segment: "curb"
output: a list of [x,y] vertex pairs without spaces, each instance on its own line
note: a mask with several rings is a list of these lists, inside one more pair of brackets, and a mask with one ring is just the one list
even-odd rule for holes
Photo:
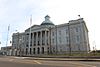
[[25,58],[27,61],[27,59],[30,60],[39,60],[52,61],[92,61],[90,62],[95,61],[100,62],[100,59],[68,59],[56,58]]

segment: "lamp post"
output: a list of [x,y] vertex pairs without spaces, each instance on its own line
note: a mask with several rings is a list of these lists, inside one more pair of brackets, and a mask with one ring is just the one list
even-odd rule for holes
[[7,37],[6,46],[6,56],[7,54],[8,51],[7,51],[8,39],[10,27],[10,24],[8,27]]

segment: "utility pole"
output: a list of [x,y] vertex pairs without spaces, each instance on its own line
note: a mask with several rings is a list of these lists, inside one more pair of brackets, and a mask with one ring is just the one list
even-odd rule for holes
[[7,36],[6,47],[6,54],[7,56],[7,51],[8,39],[10,27],[10,24],[8,27]]

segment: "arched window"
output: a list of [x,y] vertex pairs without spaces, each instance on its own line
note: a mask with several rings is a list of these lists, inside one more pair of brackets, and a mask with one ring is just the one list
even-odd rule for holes
[[44,54],[44,47],[42,47],[42,54]]
[[28,54],[28,49],[26,47],[26,54]]
[[38,46],[37,50],[37,54],[40,54],[40,48]]
[[32,54],[32,49],[30,47],[30,54]]
[[33,54],[35,54],[35,48],[33,48]]

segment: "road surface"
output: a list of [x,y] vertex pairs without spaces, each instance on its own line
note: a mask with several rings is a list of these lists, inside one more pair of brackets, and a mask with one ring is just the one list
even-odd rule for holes
[[43,60],[30,60],[18,57],[12,57],[14,58],[10,57],[0,57],[0,67],[100,67],[100,62],[90,61],[51,61],[47,60],[49,61],[45,60],[47,61]]

